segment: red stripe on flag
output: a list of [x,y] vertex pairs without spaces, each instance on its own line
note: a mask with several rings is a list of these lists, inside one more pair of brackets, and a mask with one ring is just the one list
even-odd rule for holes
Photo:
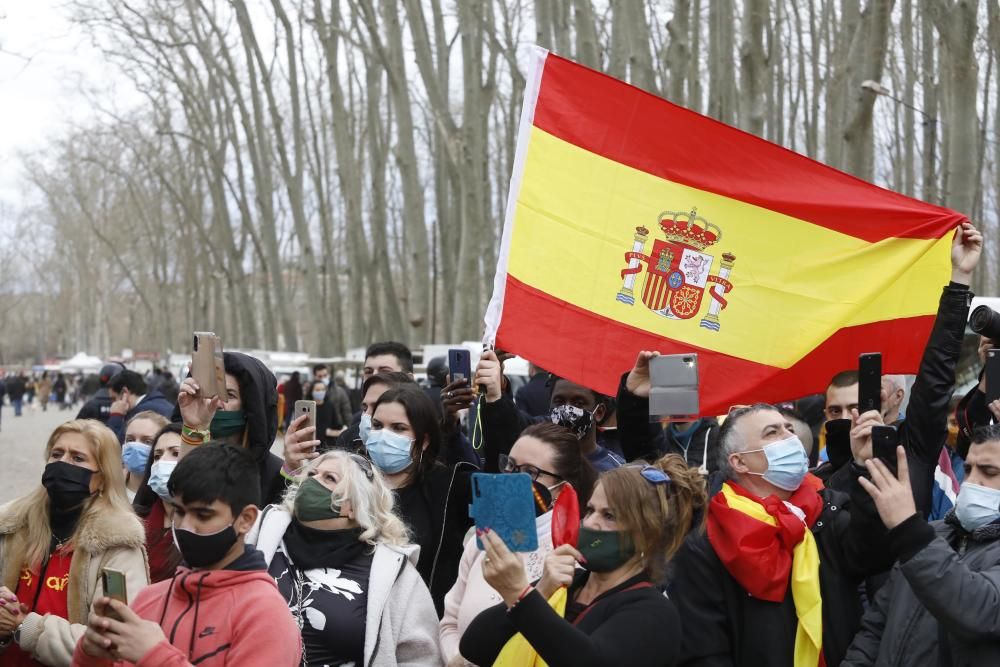
[[[912,373],[916,371],[934,321],[933,315],[896,319],[841,329],[789,369],[782,369],[742,359],[652,334],[598,315],[567,303],[507,276],[503,315],[496,342],[498,348],[515,353],[560,376],[608,395],[615,395],[622,374],[630,370],[639,350],[657,350],[664,354],[698,352],[701,383],[701,411],[703,415],[724,415],[732,404],[789,400],[824,391],[831,377],[841,371],[857,367],[859,353],[878,351],[873,341],[892,341],[892,346],[883,350],[884,373]],[[675,324],[664,318],[664,330]],[[720,318],[722,327],[726,326],[724,312]],[[637,301],[634,307],[646,307]]]
[[[636,169],[670,181],[746,202],[871,242],[893,237],[929,239],[940,238],[965,218],[961,214],[883,189],[755,136],[673,104],[613,78],[551,54],[547,57],[533,121],[535,126],[574,145]],[[684,210],[695,202],[664,202],[664,206]],[[710,221],[717,222],[708,209],[701,211]]]

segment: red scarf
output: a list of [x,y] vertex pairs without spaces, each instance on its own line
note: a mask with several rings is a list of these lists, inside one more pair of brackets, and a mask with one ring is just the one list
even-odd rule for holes
[[[776,519],[778,526],[772,526],[729,507],[722,493],[715,494],[709,505],[707,531],[709,541],[727,570],[750,595],[776,603],[784,600],[789,584],[794,548],[802,540],[806,525],[775,495],[759,498],[734,482],[729,482],[730,487],[738,494],[761,504],[767,513]],[[824,502],[819,493],[824,483],[810,473],[788,501],[804,512],[807,526],[812,527],[823,510]]]

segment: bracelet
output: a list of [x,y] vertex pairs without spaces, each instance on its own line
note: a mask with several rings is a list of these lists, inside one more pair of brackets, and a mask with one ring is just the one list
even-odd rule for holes
[[534,586],[529,584],[519,595],[513,604],[508,607],[508,612],[514,609],[531,591],[535,590]]
[[182,434],[181,437],[182,444],[187,445],[193,447],[197,447],[201,445],[205,442],[205,438],[196,438],[192,437]]
[[205,429],[201,430],[192,428],[185,424],[182,425],[181,435],[194,439],[207,440],[211,439],[211,434],[209,429]]

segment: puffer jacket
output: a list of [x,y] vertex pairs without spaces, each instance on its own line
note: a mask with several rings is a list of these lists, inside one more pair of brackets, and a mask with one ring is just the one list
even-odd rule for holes
[[876,665],[880,667],[920,665],[929,667],[950,665],[994,667],[1000,664],[1000,523],[993,523],[969,533],[962,528],[952,513],[943,521],[929,523],[915,515],[889,533],[900,560],[863,618],[862,627],[849,649],[842,665],[849,667]]
[[[75,546],[71,560],[67,588],[68,620],[52,614],[28,613],[21,628],[19,647],[44,664],[56,667],[70,665],[75,645],[83,633],[93,603],[104,595],[100,571],[106,567],[122,571],[126,578],[126,590],[130,600],[149,584],[148,566],[144,545],[145,537],[141,521],[133,514],[110,509],[83,516],[75,535]],[[4,585],[15,591],[22,564],[13,562],[6,556],[16,549],[16,541],[24,539],[27,523],[26,515],[8,504],[0,508],[0,563]]]

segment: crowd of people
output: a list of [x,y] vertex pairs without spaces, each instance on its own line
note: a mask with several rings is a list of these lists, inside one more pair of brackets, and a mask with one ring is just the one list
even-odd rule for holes
[[[881,408],[859,413],[859,376],[853,368],[834,375],[823,395],[733,407],[726,415],[667,424],[649,421],[650,361],[658,352],[640,351],[612,398],[532,365],[530,381],[515,392],[504,372],[505,353],[486,350],[470,378],[451,378],[442,360],[428,364],[428,382],[416,382],[411,351],[399,342],[374,343],[367,350],[361,390],[356,398],[324,365],[280,383],[262,361],[242,353],[225,352],[225,394],[206,397],[192,376],[182,380],[174,397],[136,372],[110,365],[101,371],[98,390],[77,417],[48,435],[43,474],[35,491],[0,508],[0,664],[17,666],[410,665],[691,666],[1000,665],[1000,425],[1000,400],[987,404],[985,379],[962,397],[951,396],[971,299],[970,280],[982,254],[982,235],[967,223],[955,231],[951,273],[912,388],[899,376],[882,377]],[[473,473],[520,474],[529,480],[538,548],[515,552],[494,528],[470,519]],[[873,429],[891,425],[899,443],[893,456],[879,456],[873,446]],[[292,410],[302,397],[316,401],[315,426]]]

